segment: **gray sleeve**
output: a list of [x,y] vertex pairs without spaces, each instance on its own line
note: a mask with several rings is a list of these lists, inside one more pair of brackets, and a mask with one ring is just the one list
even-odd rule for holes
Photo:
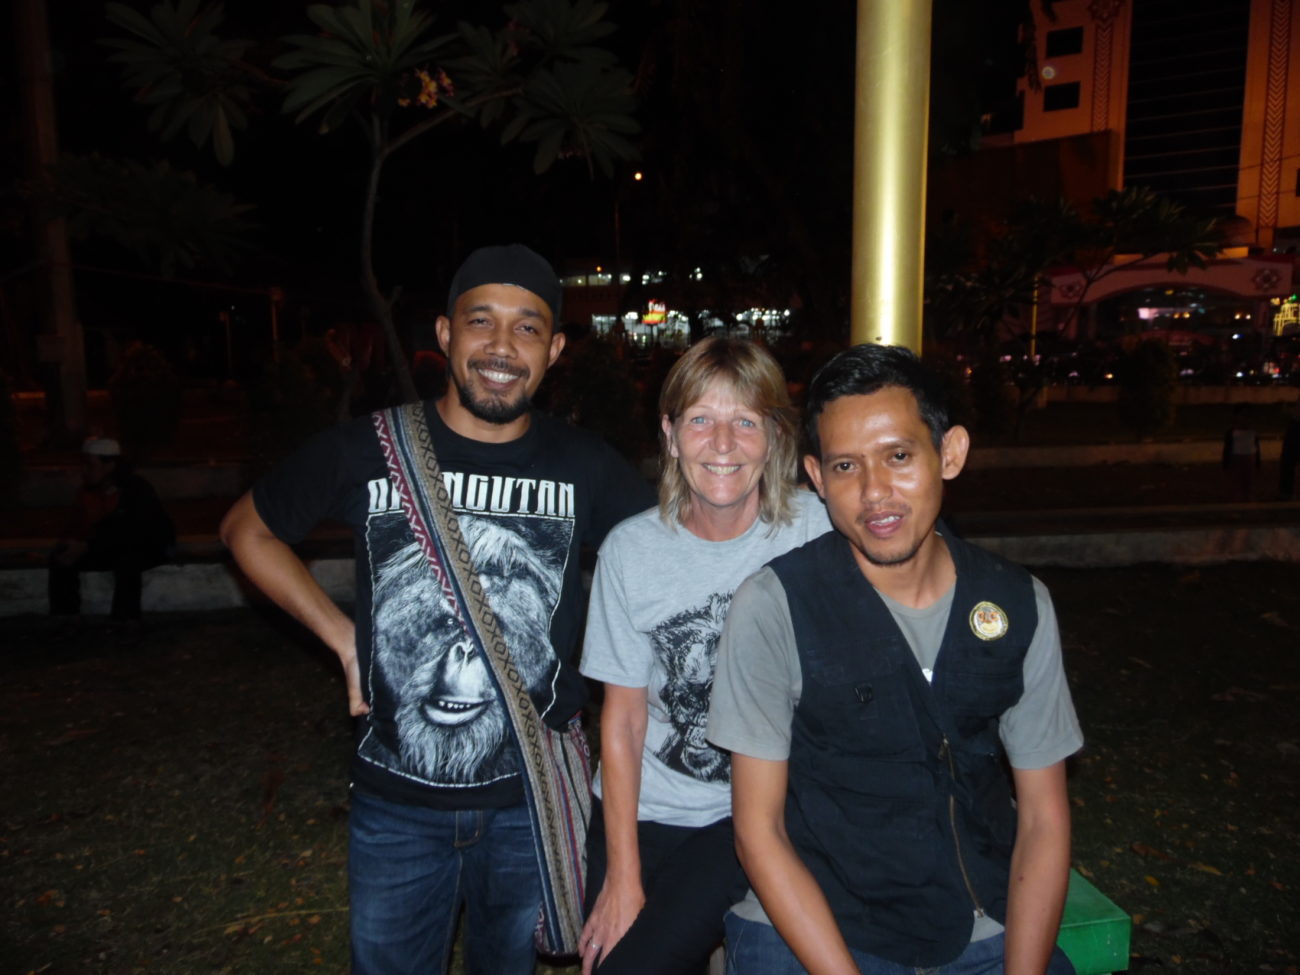
[[653,666],[653,651],[647,635],[637,630],[630,616],[621,539],[628,536],[616,532],[610,536],[600,550],[592,587],[581,662],[579,670],[586,677],[606,683],[629,687],[645,687],[649,685]]
[[746,580],[735,592],[720,640],[718,661],[710,703],[707,736],[714,745],[747,756],[775,761],[788,760],[793,714],[801,692],[801,673],[785,592],[774,572],[765,567]]
[[1064,759],[1082,747],[1083,740],[1064,671],[1059,630],[1053,605],[1047,589],[1038,579],[1033,578],[1038,614],[1038,626],[1025,658],[1023,667],[1024,689],[1021,699],[999,718],[999,732],[1011,766],[1020,769],[1044,768]]

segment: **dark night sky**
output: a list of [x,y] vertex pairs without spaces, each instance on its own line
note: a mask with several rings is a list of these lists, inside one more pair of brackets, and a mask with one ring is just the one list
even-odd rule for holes
[[[267,94],[249,128],[237,134],[236,161],[228,168],[217,165],[209,148],[195,149],[183,135],[163,144],[147,130],[147,111],[132,104],[116,70],[95,38],[112,34],[99,0],[58,0],[50,6],[62,150],[71,153],[97,153],[141,159],[164,158],[256,206],[258,255],[241,269],[243,275],[264,278],[355,275],[355,242],[366,163],[364,143],[353,127],[323,138],[279,113],[279,94]],[[459,235],[466,243],[521,235],[550,245],[534,214],[539,188],[548,200],[558,197],[579,200],[609,194],[609,185],[558,171],[539,181],[532,176],[530,152],[517,147],[499,148],[495,138],[461,124],[458,131],[429,135],[392,157],[384,182],[379,240],[401,242],[381,259],[409,271],[429,266],[439,241]],[[235,0],[226,4],[226,34],[270,39],[260,51],[273,55],[273,39],[282,34],[315,30],[302,13],[305,3]],[[590,248],[594,242],[555,240],[570,247]]]
[[[500,147],[495,136],[464,125],[427,136],[392,156],[383,183],[377,238],[377,263],[384,288],[400,283],[413,302],[433,303],[459,257],[474,245],[512,239],[527,241],[557,260],[612,257],[614,197],[619,197],[624,258],[642,264],[724,264],[739,254],[772,254],[774,270],[797,282],[808,276],[811,258],[830,281],[846,285],[851,166],[854,0],[827,0],[813,8],[814,18],[793,21],[789,3],[730,0],[618,0],[609,16],[620,28],[608,41],[639,80],[642,161],[617,172],[614,180],[590,178],[581,162],[561,163],[540,178],[532,174],[531,147]],[[96,38],[111,34],[100,0],[49,0],[61,144],[64,152],[168,160],[256,206],[253,251],[227,280],[252,287],[276,283],[354,301],[358,262],[356,241],[365,172],[365,146],[356,130],[323,137],[279,114],[279,96],[262,99],[262,116],[237,137],[235,164],[225,169],[182,137],[164,145],[146,130],[147,113],[133,104]],[[935,95],[944,116],[977,117],[990,93],[1014,90],[1014,25],[1024,0],[936,0],[936,22],[945,25],[935,43]],[[276,36],[313,31],[302,0],[227,0],[225,34],[260,39],[259,53],[273,55]],[[495,25],[500,4],[473,0],[432,3],[445,30],[459,13]],[[78,260],[132,267],[125,254],[81,245]],[[11,137],[8,166],[17,172],[17,148]],[[17,102],[11,67],[6,100]],[[639,167],[647,181],[633,185],[629,174]],[[80,291],[110,286],[85,280]]]

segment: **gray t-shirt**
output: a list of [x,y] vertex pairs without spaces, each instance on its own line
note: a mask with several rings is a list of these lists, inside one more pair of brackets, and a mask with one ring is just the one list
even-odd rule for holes
[[[774,571],[765,567],[745,581],[735,593],[730,618],[722,636],[708,722],[708,739],[720,747],[749,756],[776,761],[788,760],[793,715],[802,691],[801,670],[785,591]],[[998,732],[1012,768],[1042,769],[1064,759],[1082,747],[1083,740],[1064,673],[1059,632],[1052,602],[1044,584],[1033,578],[1039,622],[1023,663],[1024,690],[1021,699],[999,717]],[[930,606],[915,610],[881,595],[912,649],[927,680],[936,660],[952,604],[955,586]],[[734,911],[745,919],[768,922],[752,890]],[[973,941],[996,933],[1001,927],[988,918],[973,933]]]
[[[647,510],[614,527],[601,547],[593,585],[580,673],[590,678],[618,686],[647,688],[648,723],[642,761],[638,819],[688,827],[704,826],[730,815],[730,758],[705,740],[705,724],[719,637],[735,587],[764,563],[830,530],[823,502],[810,491],[796,493],[792,524],[774,527],[760,519],[738,538],[718,542],[703,540],[682,527],[666,525],[655,508]],[[594,785],[596,795],[603,795],[599,772]]]

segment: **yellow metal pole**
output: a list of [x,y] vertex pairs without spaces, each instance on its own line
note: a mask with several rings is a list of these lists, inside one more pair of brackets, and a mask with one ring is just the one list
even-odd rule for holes
[[870,342],[903,346],[921,352],[926,162],[928,119],[931,0],[858,0],[856,78],[853,246],[851,285],[851,338],[854,343]]

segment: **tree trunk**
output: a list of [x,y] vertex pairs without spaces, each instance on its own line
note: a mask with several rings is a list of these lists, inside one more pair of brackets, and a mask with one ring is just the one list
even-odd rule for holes
[[[44,266],[48,285],[36,350],[47,389],[46,405],[49,440],[56,442],[76,441],[86,429],[86,386],[84,340],[76,309],[65,220],[46,218],[35,201],[30,211],[36,255]],[[23,93],[23,118],[27,151],[26,168],[29,180],[42,180],[59,157],[45,0],[19,0],[14,9],[14,37]]]
[[361,246],[362,283],[372,309],[384,332],[388,353],[397,381],[402,402],[413,402],[419,399],[405,351],[397,332],[393,312],[396,296],[392,299],[386,298],[380,290],[373,263],[373,240],[379,181],[386,155],[384,148],[376,140],[372,145],[372,161],[363,214]]

